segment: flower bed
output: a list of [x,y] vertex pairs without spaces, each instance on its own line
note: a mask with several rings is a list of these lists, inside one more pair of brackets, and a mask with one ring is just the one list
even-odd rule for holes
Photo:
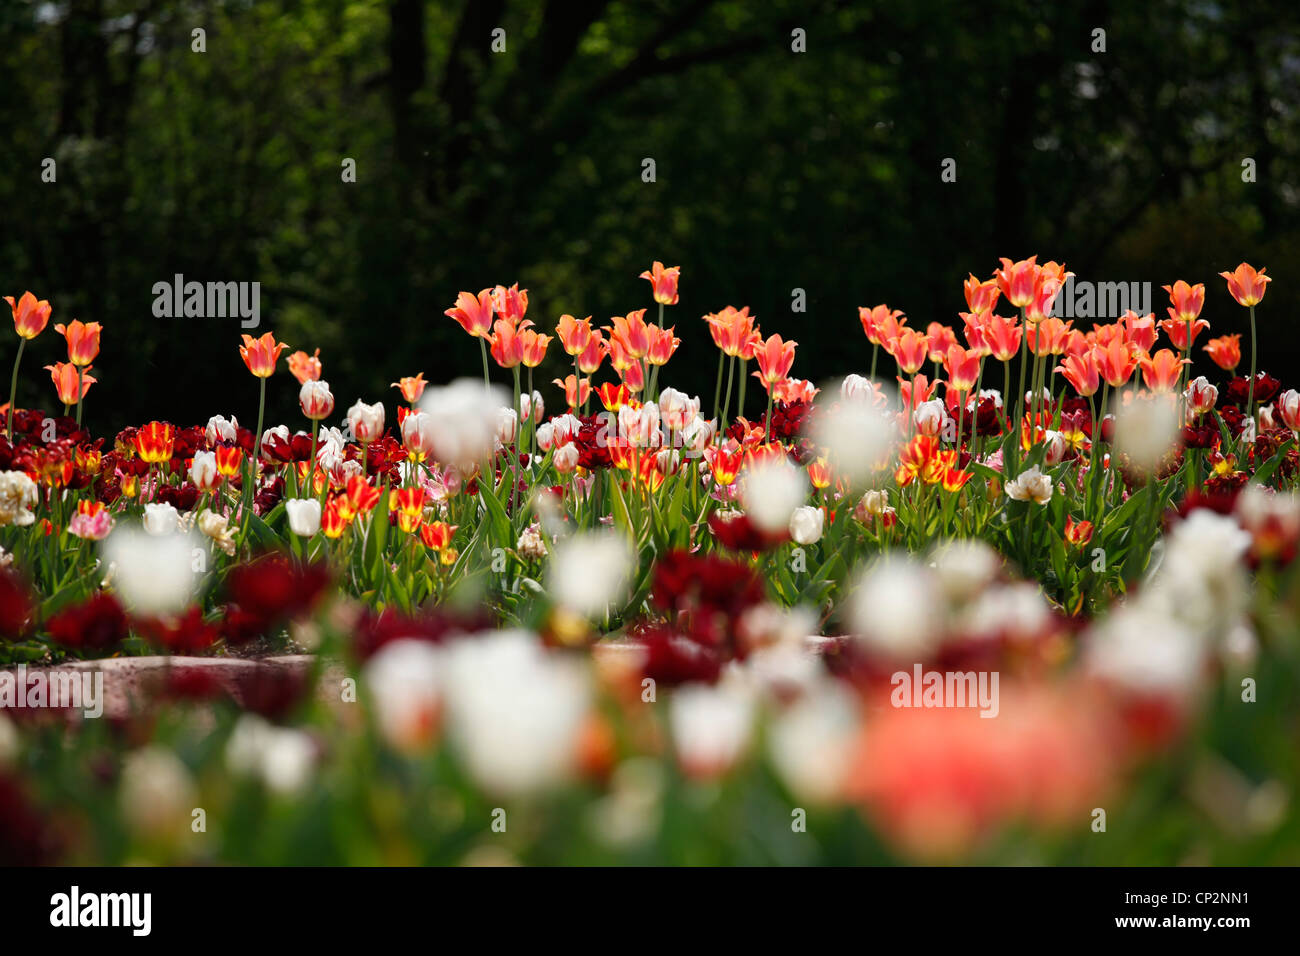
[[[732,306],[704,317],[719,354],[712,394],[667,386],[680,270],[657,263],[646,273],[655,305],[596,326],[568,315],[543,334],[517,286],[461,294],[446,314],[479,341],[483,378],[427,386],[422,374],[399,379],[395,422],[382,403],[355,402],[339,427],[319,353],[287,356],[308,428],[265,427],[262,410],[287,346],[268,333],[239,348],[261,396],[254,431],[222,415],[190,427],[157,420],[99,439],[80,425],[102,331],[96,323],[59,325],[70,359],[49,369],[64,414],[7,406],[0,470],[0,860],[7,862],[880,862],[910,860],[1021,862],[1296,862],[1294,696],[1300,679],[1294,613],[1300,395],[1257,367],[1253,333],[1245,377],[1239,335],[1208,339],[1204,285],[1172,284],[1167,319],[1129,314],[1085,330],[1050,314],[1068,272],[1031,258],[967,280],[960,325],[917,328],[885,305],[860,310],[864,372],[822,387],[793,376],[797,346]],[[1244,264],[1225,276],[1228,294],[1254,318],[1270,277]],[[21,347],[46,329],[52,308],[29,293],[10,302]],[[97,672],[115,689],[102,719],[69,688]],[[562,350],[567,368],[545,400],[533,372]],[[1187,371],[1196,349],[1226,373],[1218,385]],[[755,421],[738,414],[755,377],[765,410]]]

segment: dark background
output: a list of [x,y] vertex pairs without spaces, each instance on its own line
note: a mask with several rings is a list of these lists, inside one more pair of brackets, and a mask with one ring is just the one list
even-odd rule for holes
[[[655,258],[683,266],[681,304],[668,312],[684,343],[663,382],[710,393],[717,359],[700,316],[728,304],[751,306],[764,328],[800,342],[794,375],[816,379],[866,369],[870,359],[855,307],[887,302],[919,324],[957,321],[966,272],[987,276],[1000,255],[1062,260],[1083,279],[1155,282],[1154,309],[1163,316],[1163,282],[1205,281],[1211,334],[1245,330],[1245,318],[1215,274],[1247,259],[1276,277],[1260,310],[1262,366],[1287,379],[1300,347],[1294,331],[1300,227],[1299,4],[1187,2],[785,2],[552,0],[548,2],[71,0],[60,4],[0,0],[0,292],[50,298],[55,321],[98,320],[106,327],[86,420],[100,434],[153,417],[191,424],[218,412],[254,422],[257,386],[238,358],[238,319],[154,319],[152,286],[178,272],[195,281],[261,281],[262,331],[320,355],[341,410],[360,397],[394,403],[390,381],[421,370],[434,383],[481,372],[477,344],[442,314],[460,290],[518,281],[531,291],[530,317],[545,329],[563,312],[607,318],[653,304],[640,272]],[[18,405],[57,407],[43,365],[65,358],[63,340],[49,330],[26,353]],[[301,427],[294,381],[283,371],[268,383],[268,422]],[[42,158],[58,160],[57,184],[40,182]],[[807,290],[807,313],[791,314],[791,289]],[[358,183],[341,183],[342,158],[356,159]],[[558,344],[539,382],[563,373]],[[493,28],[506,29],[506,53],[490,52]],[[806,30],[807,53],[791,52],[792,29]],[[940,181],[944,158],[957,160],[957,182]],[[193,28],[206,29],[206,53],[191,52]],[[643,158],[656,160],[657,183],[641,181]],[[1243,158],[1257,161],[1257,182],[1242,183]],[[1106,53],[1091,52],[1095,28],[1106,30]]]

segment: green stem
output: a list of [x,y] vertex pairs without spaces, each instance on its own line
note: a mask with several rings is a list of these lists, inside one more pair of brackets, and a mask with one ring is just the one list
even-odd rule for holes
[[78,366],[78,397],[76,415],[76,423],[78,427],[81,425],[82,415],[82,405],[84,394],[84,372],[85,370],[83,366]]
[[11,443],[13,439],[13,416],[19,367],[27,339],[21,337],[19,349],[16,355],[11,380],[11,388],[9,400],[7,422],[7,434]]

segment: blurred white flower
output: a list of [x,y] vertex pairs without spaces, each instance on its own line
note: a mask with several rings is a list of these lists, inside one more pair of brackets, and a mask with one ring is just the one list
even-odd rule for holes
[[676,688],[670,702],[669,723],[678,760],[684,773],[695,778],[711,778],[727,773],[747,753],[752,741],[756,712],[756,701],[753,689],[743,679],[725,679],[716,685],[689,684]]
[[556,603],[575,613],[589,617],[603,614],[609,604],[621,598],[633,567],[633,555],[630,545],[622,536],[611,532],[580,533],[556,543],[551,558],[547,582],[552,596]]
[[191,814],[196,802],[196,789],[189,770],[172,751],[158,745],[151,745],[130,754],[125,758],[119,782],[119,797],[122,816],[129,828],[143,836],[165,840],[174,840],[190,832]]
[[983,591],[969,609],[964,619],[964,629],[972,636],[989,639],[1002,638],[1013,642],[1031,639],[1043,633],[1051,622],[1051,609],[1039,586],[1034,582],[1021,581]]
[[824,678],[814,692],[804,694],[774,718],[767,733],[769,755],[775,769],[793,795],[800,800],[816,804],[830,803],[840,795],[850,763],[850,757],[858,732],[858,712],[854,697],[838,680]]
[[190,534],[179,532],[156,537],[130,525],[119,525],[101,546],[104,563],[114,566],[113,585],[120,598],[133,612],[143,615],[161,616],[179,612],[187,608],[202,576],[194,570],[194,553],[198,543]]
[[911,557],[890,558],[875,562],[864,574],[848,598],[848,621],[856,637],[872,650],[897,659],[922,660],[935,648],[940,637],[941,609],[936,599],[940,592],[934,576],[928,569]]
[[975,596],[997,577],[1002,567],[1002,559],[994,549],[981,539],[969,538],[949,541],[937,547],[932,555],[932,565],[940,587],[951,602],[963,602]]
[[797,467],[784,456],[757,461],[745,470],[741,491],[741,499],[747,516],[758,529],[770,535],[787,532],[794,510],[804,502],[809,487],[805,470]]
[[294,728],[278,727],[253,714],[243,714],[237,723],[227,743],[225,754],[226,765],[233,773],[251,776],[259,780],[271,791],[285,795],[300,794],[310,781],[317,749],[309,735]]
[[366,700],[374,715],[381,735],[389,745],[402,752],[413,753],[430,748],[436,738],[441,695],[439,690],[444,658],[442,649],[425,641],[403,638],[386,644],[368,660],[363,672]]
[[534,634],[522,631],[498,631],[456,640],[447,646],[445,690],[450,733],[471,776],[491,794],[525,795],[562,782],[574,771],[579,733],[588,712],[590,689],[586,660],[546,650]]
[[444,465],[453,465],[466,474],[483,462],[492,451],[496,434],[498,409],[512,404],[498,387],[487,388],[480,380],[459,379],[446,386],[426,388],[419,407],[430,415],[435,458]]
[[1166,454],[1175,448],[1178,432],[1178,411],[1173,401],[1158,397],[1149,399],[1134,399],[1120,406],[1115,416],[1114,437],[1115,451],[1126,456],[1137,468],[1147,471],[1152,470]]
[[1199,636],[1168,615],[1140,600],[1132,604],[1117,607],[1084,634],[1085,666],[1090,672],[1111,682],[1141,694],[1187,694],[1201,683],[1206,662],[1206,644]]
[[884,394],[873,390],[855,397],[845,397],[839,402],[831,404],[819,403],[812,424],[812,440],[825,449],[834,473],[858,486],[865,484],[874,472],[887,461],[897,435],[897,428],[887,400],[878,402],[876,397]]

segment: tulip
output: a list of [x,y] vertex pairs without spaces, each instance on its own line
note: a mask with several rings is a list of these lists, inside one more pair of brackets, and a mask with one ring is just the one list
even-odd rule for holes
[[1277,398],[1274,408],[1274,415],[1288,428],[1300,435],[1300,393],[1293,389],[1283,393]]
[[1120,388],[1129,381],[1138,363],[1138,359],[1131,347],[1119,340],[1112,340],[1105,348],[1098,347],[1094,353],[1100,375],[1109,387]]
[[423,523],[419,529],[419,533],[422,543],[428,548],[440,552],[448,548],[458,526],[441,521]]
[[608,353],[608,343],[599,330],[593,330],[591,338],[584,350],[576,357],[576,362],[580,372],[584,375],[589,376],[594,375],[599,369]]
[[541,421],[545,413],[545,403],[540,393],[532,390],[531,395],[523,392],[519,397],[519,411],[520,419],[524,421],[532,420],[535,424]]
[[577,379],[574,375],[570,375],[563,379],[554,379],[552,383],[564,390],[566,403],[570,409],[576,409],[585,404],[591,394],[591,384],[588,378]]
[[977,315],[989,313],[996,305],[1001,292],[996,279],[990,279],[982,282],[973,275],[968,273],[968,278],[964,282],[964,292],[967,304],[970,312]]
[[50,373],[59,399],[65,406],[65,410],[75,404],[79,404],[84,394],[98,380],[87,373],[91,367],[79,368],[69,363],[61,362],[45,367]]
[[1230,334],[1211,339],[1202,348],[1220,368],[1226,371],[1234,371],[1241,362],[1240,334]]
[[102,328],[98,322],[84,323],[79,320],[74,320],[67,326],[56,324],[54,330],[65,338],[68,350],[69,360],[75,366],[89,366],[98,354],[100,347],[100,337]]
[[792,540],[797,544],[803,546],[812,545],[821,539],[823,532],[825,513],[819,508],[812,506],[801,506],[794,509],[790,517],[788,529]]
[[1154,345],[1157,339],[1158,331],[1154,315],[1138,316],[1130,310],[1123,318],[1123,325],[1126,339],[1129,344],[1144,351],[1149,351]]
[[1001,258],[1002,268],[994,272],[995,279],[1002,295],[1014,306],[1022,309],[1028,306],[1034,300],[1036,288],[1041,271],[1035,256],[1028,259],[1013,263],[1011,259]]
[[210,418],[205,429],[205,437],[209,444],[215,445],[219,442],[235,442],[237,438],[238,422],[234,417],[228,420],[218,415]]
[[385,423],[385,413],[382,403],[367,404],[359,400],[347,411],[347,421],[356,440],[365,446],[376,440],[383,434]]
[[497,442],[503,447],[513,443],[518,433],[518,416],[514,408],[502,407],[497,410],[496,415],[495,437]]
[[425,412],[413,412],[405,417],[401,425],[402,441],[410,460],[422,463],[434,453],[432,440],[433,434],[431,417]]
[[327,382],[316,380],[306,380],[301,387],[299,397],[300,407],[304,415],[313,422],[317,422],[326,418],[334,411],[335,400]]
[[581,453],[575,444],[569,442],[556,449],[552,460],[557,472],[561,474],[569,474],[577,469]]
[[1054,488],[1051,477],[1042,473],[1039,466],[1035,465],[1022,473],[1015,479],[1006,483],[1003,488],[1007,496],[1015,500],[1031,502],[1045,506],[1052,496]]
[[898,364],[900,370],[904,375],[913,376],[922,368],[928,356],[928,340],[924,333],[911,329],[905,329],[895,338],[886,344],[886,349]]
[[215,453],[208,451],[196,451],[191,463],[189,474],[190,480],[201,491],[212,491],[220,484],[221,477],[217,469]]
[[396,512],[399,528],[408,533],[414,533],[422,522],[425,497],[424,489],[419,487],[408,487],[394,490],[389,495],[389,507],[390,511]]
[[300,350],[291,354],[287,360],[290,372],[301,385],[309,381],[319,380],[322,373],[322,365],[319,359],[319,347],[311,357],[306,352]]
[[103,502],[87,500],[78,502],[77,511],[70,520],[67,529],[70,534],[81,539],[99,541],[107,537],[114,524],[113,519]]
[[553,337],[538,333],[530,328],[520,332],[520,352],[522,365],[530,369],[535,368],[542,364],[547,348]]
[[392,387],[398,388],[403,398],[413,406],[418,402],[424,391],[426,384],[422,372],[413,377],[401,377],[398,382],[392,383]]
[[[648,280],[652,286],[654,301],[661,306],[679,304],[678,286],[681,268],[677,266],[665,268],[662,262],[656,260],[652,265],[652,270],[641,273],[639,277]],[[661,318],[660,323],[662,327],[662,307],[660,312]]]
[[265,379],[273,374],[280,354],[289,347],[284,343],[276,343],[273,332],[267,332],[257,340],[246,334],[242,335],[243,345],[238,349],[248,370],[258,378]]
[[1161,349],[1153,356],[1141,355],[1138,360],[1146,386],[1156,392],[1171,392],[1181,379],[1183,366],[1189,361],[1185,359],[1179,359],[1176,353],[1168,349]]
[[1072,516],[1067,515],[1063,535],[1064,540],[1073,547],[1082,548],[1091,540],[1094,528],[1093,524],[1086,520],[1075,522]]
[[1197,416],[1207,413],[1216,406],[1218,395],[1218,389],[1214,386],[1203,376],[1199,376],[1190,382],[1184,394],[1188,409]]
[[490,351],[493,358],[501,368],[508,369],[515,368],[523,362],[524,354],[524,341],[519,330],[502,318],[495,322],[490,340]]
[[1247,263],[1243,262],[1231,273],[1221,271],[1220,275],[1227,280],[1229,291],[1236,301],[1250,310],[1251,336],[1251,354],[1250,383],[1248,391],[1248,401],[1245,409],[1247,418],[1253,421],[1253,409],[1256,372],[1256,339],[1255,306],[1262,300],[1271,277],[1265,276],[1263,267],[1257,271]]
[[1227,281],[1229,292],[1238,303],[1245,307],[1252,307],[1260,302],[1264,296],[1267,284],[1272,278],[1264,274],[1266,270],[1262,268],[1257,271],[1244,261],[1232,272],[1222,272],[1218,274]]
[[228,478],[238,473],[242,464],[243,452],[238,446],[218,446],[215,450],[215,459],[218,473]]
[[1076,355],[1067,355],[1056,369],[1076,390],[1081,397],[1087,398],[1095,395],[1100,386],[1099,370],[1096,358],[1092,350]]
[[12,422],[19,366],[27,341],[34,338],[42,332],[47,325],[52,309],[47,300],[37,300],[32,292],[27,291],[16,301],[11,295],[3,298],[10,306],[16,331],[21,338],[13,369],[8,407],[7,433],[11,443],[13,436]]
[[494,309],[497,315],[517,329],[521,327],[528,305],[529,300],[528,289],[520,290],[517,283],[513,283],[509,288],[499,285],[491,289],[491,297]]
[[135,448],[142,461],[151,464],[157,464],[171,460],[174,438],[174,430],[169,424],[153,421],[138,430],[134,437]]
[[175,533],[179,527],[179,513],[175,507],[168,503],[146,503],[144,507],[142,525],[145,531],[151,536],[160,537]]
[[458,294],[456,305],[452,308],[445,310],[444,314],[452,318],[470,335],[482,339],[489,339],[493,323],[494,305],[491,289],[482,289],[477,296],[469,292],[463,291]]

